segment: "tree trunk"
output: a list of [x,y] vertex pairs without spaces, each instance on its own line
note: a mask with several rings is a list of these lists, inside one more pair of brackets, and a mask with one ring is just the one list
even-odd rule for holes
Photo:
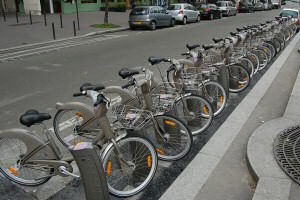
[[109,0],[105,0],[105,11],[104,24],[107,25],[108,23],[108,12],[109,4]]

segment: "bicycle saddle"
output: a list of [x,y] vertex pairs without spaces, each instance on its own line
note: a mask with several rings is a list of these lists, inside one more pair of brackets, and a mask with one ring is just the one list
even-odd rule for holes
[[268,24],[272,23],[272,20],[269,20],[265,22]]
[[148,62],[150,62],[152,66],[153,65],[158,64],[163,61],[167,61],[167,59],[165,58],[161,58],[149,57]]
[[217,38],[213,38],[212,40],[216,43],[218,43],[224,40],[225,39]]
[[139,71],[135,70],[131,70],[127,68],[122,68],[119,72],[119,76],[123,78],[124,79],[125,79],[134,75],[139,74]]
[[265,26],[267,24],[263,23],[260,23],[261,26]]
[[105,89],[105,86],[101,84],[93,85],[90,83],[84,83],[80,88],[81,93],[83,91],[91,90],[96,91],[97,91]]
[[193,45],[186,44],[186,46],[189,50],[190,51],[196,48],[200,47],[201,46],[197,44]]
[[51,115],[47,113],[40,113],[36,110],[32,109],[27,111],[20,117],[20,123],[28,127],[32,126],[34,124],[40,123],[46,120],[47,120],[51,119]]
[[236,28],[237,31],[240,32],[244,30],[244,28]]
[[239,34],[235,32],[231,32],[229,33],[233,36],[237,36]]
[[214,45],[202,45],[202,47],[204,50],[208,50],[209,49],[214,48]]

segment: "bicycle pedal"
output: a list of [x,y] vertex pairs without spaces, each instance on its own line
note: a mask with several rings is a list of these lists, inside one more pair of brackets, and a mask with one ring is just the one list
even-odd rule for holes
[[75,187],[79,187],[81,183],[81,180],[77,178],[74,178],[72,181],[72,186]]

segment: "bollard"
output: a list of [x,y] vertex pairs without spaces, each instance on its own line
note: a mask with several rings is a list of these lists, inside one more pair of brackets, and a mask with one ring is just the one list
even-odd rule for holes
[[46,27],[47,25],[46,12],[47,11],[44,11],[44,21]]
[[32,24],[32,18],[31,11],[29,11],[30,21],[31,26]]
[[62,14],[60,12],[60,23],[62,29],[63,27],[62,18]]
[[78,30],[80,30],[79,16],[78,11],[78,4],[77,0],[75,0],[76,8],[77,20]]
[[17,9],[16,12],[16,19],[17,23],[19,23]]
[[52,27],[53,35],[53,39],[56,40],[55,31],[54,23],[52,23]]
[[76,28],[75,21],[73,21],[73,27],[74,35],[76,38]]
[[6,17],[4,9],[2,9],[3,16],[4,20],[5,23],[6,21]]

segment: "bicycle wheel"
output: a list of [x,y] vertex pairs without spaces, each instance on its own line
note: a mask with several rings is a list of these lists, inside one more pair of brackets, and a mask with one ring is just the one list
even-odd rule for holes
[[276,34],[274,38],[276,38],[280,43],[281,50],[285,48],[285,41],[284,36],[280,35],[281,34]]
[[275,37],[273,37],[272,41],[276,49],[277,54],[278,53],[282,50],[280,41]]
[[261,50],[262,50],[266,53],[267,57],[267,63],[269,63],[272,59],[272,53],[270,49],[268,47],[264,46],[261,46],[257,47]]
[[155,147],[157,151],[159,159],[167,161],[173,161],[178,160],[184,157],[190,150],[192,146],[193,142],[193,138],[191,132],[184,122],[178,118],[165,113],[164,115],[157,115],[153,117],[153,121],[151,120],[144,126],[142,132],[144,136],[151,140]]
[[[10,180],[19,184],[29,186],[34,186],[42,184],[48,181],[50,178],[49,176],[53,174],[54,170],[52,167],[46,165],[42,165],[30,163],[22,160],[23,158],[31,152],[27,152],[27,147],[25,143],[21,140],[16,138],[1,138],[0,141],[0,172],[6,177]],[[45,154],[47,152],[42,152]]]
[[247,58],[241,58],[240,63],[248,72],[248,74],[249,72],[251,79],[254,74],[254,66],[251,60]]
[[258,71],[260,64],[259,58],[255,53],[249,52],[251,53],[247,53],[247,58],[251,60],[252,63],[254,68],[254,74],[253,72],[254,76]]
[[258,56],[260,65],[258,69],[258,71],[262,70],[263,69],[267,66],[268,62],[268,57],[267,55],[264,51],[260,49],[255,49],[257,50],[253,50],[253,54],[254,53]]
[[70,109],[70,110],[65,109],[63,110],[59,110],[56,114],[54,118],[53,125],[54,131],[57,137],[62,144],[66,147],[68,147],[72,145],[76,145],[79,142],[91,142],[94,137],[99,133],[100,129],[96,122],[91,119],[86,122],[88,123],[83,124],[83,122],[84,116],[79,112],[75,110]]
[[208,81],[206,82],[203,83],[205,84],[201,87],[200,92],[200,96],[203,96],[208,100],[211,105],[213,109],[214,115],[215,116],[219,115],[224,109],[226,105],[227,101],[227,95],[225,90],[223,86],[217,82],[213,81]]
[[173,107],[173,111],[174,111],[176,116],[181,119],[184,123],[188,125],[192,133],[192,135],[197,135],[203,132],[209,127],[212,122],[214,114],[212,107],[208,100],[198,95],[189,93],[190,94],[186,94],[175,100]]
[[246,89],[249,85],[251,80],[250,75],[246,69],[241,66],[237,65],[232,65],[230,66],[229,67],[230,84],[230,88],[229,91],[233,93],[237,93],[242,91]]
[[154,176],[157,169],[157,154],[153,145],[149,140],[143,137],[139,136],[135,134],[130,134],[130,135],[116,142],[118,149],[113,145],[109,145],[105,150],[102,156],[103,166],[107,179],[108,184],[108,188],[111,194],[122,197],[126,197],[131,196],[140,192],[150,183]]
[[268,48],[271,52],[272,58],[270,59],[273,59],[277,54],[277,52],[275,46],[271,41],[268,41],[264,43],[264,46]]

